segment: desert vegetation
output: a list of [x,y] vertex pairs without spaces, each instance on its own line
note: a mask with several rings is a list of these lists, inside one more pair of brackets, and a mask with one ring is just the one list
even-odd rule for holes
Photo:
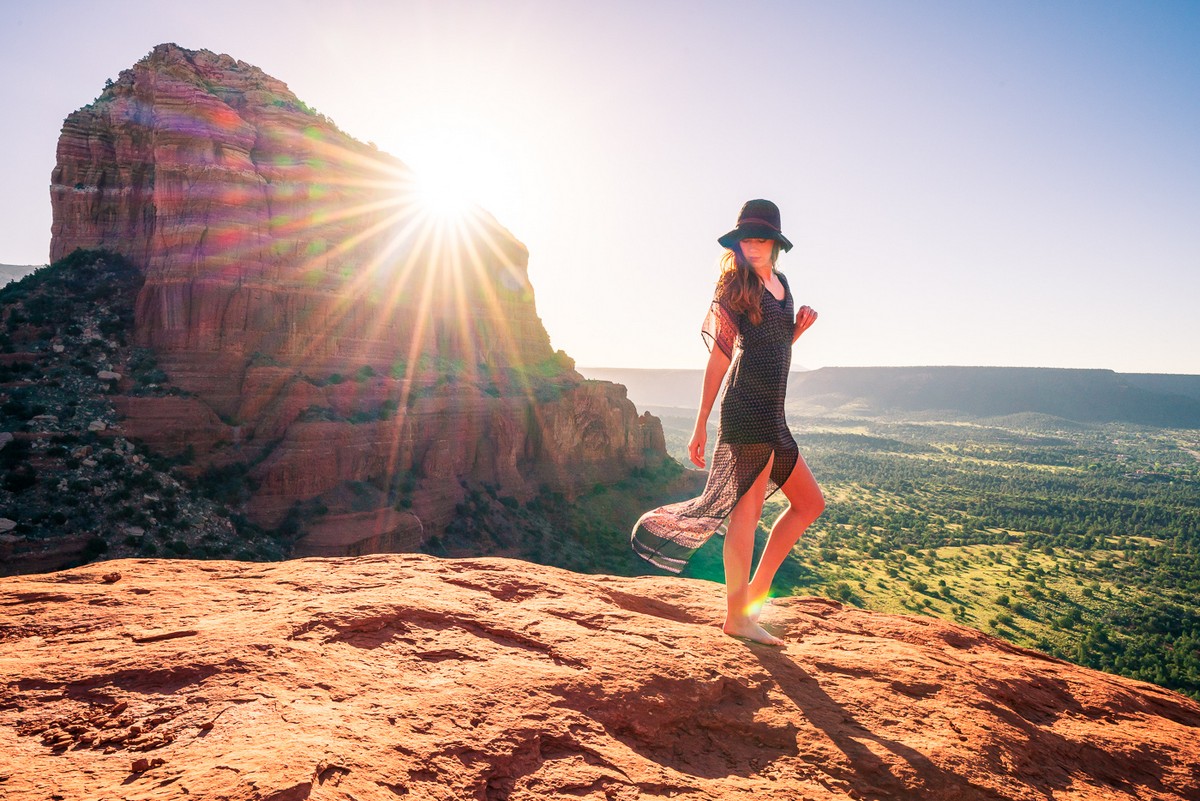
[[[34,565],[44,569],[115,557],[183,556],[197,558],[281,559],[289,552],[286,532],[259,530],[235,512],[246,483],[244,474],[229,476],[229,469],[198,473],[187,468],[193,457],[190,447],[169,459],[113,432],[120,420],[111,399],[118,386],[137,396],[183,394],[157,365],[151,352],[127,342],[136,294],[143,281],[139,272],[119,255],[95,251],[79,251],[0,290],[0,470],[0,575]],[[44,552],[46,562],[35,561]]]
[[[827,494],[828,510],[798,546],[779,580],[781,594],[818,594],[873,610],[935,616],[994,633],[1012,642],[1091,667],[1148,681],[1200,698],[1200,480],[1200,431],[1117,424],[1079,424],[1046,416],[1024,415],[972,422],[833,417],[793,418],[793,428],[802,451]],[[721,580],[720,540],[713,540],[697,555],[688,569],[689,575]],[[770,522],[785,502],[778,496],[769,499],[764,519]],[[678,459],[681,431],[668,432]]]

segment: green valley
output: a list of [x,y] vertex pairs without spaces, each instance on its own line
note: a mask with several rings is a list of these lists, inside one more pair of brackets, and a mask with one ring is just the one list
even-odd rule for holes
[[[916,420],[894,417],[806,416],[788,415],[800,447],[827,495],[828,509],[797,547],[777,582],[780,594],[820,594],[872,610],[938,616],[1077,663],[1155,683],[1200,699],[1200,431],[1108,423],[1082,424],[1032,413],[977,420]],[[693,560],[685,574],[721,581],[721,540],[715,537]],[[664,416],[669,448],[681,460],[690,428],[687,415]],[[779,494],[769,500],[764,520],[768,526],[785,502]],[[760,525],[759,546],[767,533]]]

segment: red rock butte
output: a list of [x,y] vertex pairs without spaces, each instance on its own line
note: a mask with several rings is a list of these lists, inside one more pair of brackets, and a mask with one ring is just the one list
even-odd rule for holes
[[[178,397],[118,397],[124,433],[170,455],[191,446],[202,466],[245,463],[256,488],[245,510],[254,522],[273,527],[299,500],[320,499],[331,515],[300,544],[300,553],[330,554],[411,548],[449,522],[465,482],[489,482],[520,499],[543,486],[570,493],[667,459],[659,421],[636,411],[620,385],[583,381],[566,355],[555,351],[536,311],[524,246],[481,208],[453,220],[432,214],[413,193],[413,174],[402,162],[348,136],[293,95],[284,83],[233,57],[165,44],[157,47],[63,124],[52,181],[52,261],[81,248],[114,250],[130,259],[146,276],[136,304],[134,342],[151,349],[172,383],[187,393]],[[407,472],[419,476],[411,507],[399,512],[386,502],[347,498],[346,486],[386,483]]]
[[444,560],[416,554],[271,563],[118,560],[57,573],[0,579],[0,738],[0,795],[9,801],[71,799],[470,799],[626,801],[651,798],[829,800],[1018,801],[1178,801],[1200,798],[1200,705],[1161,688],[1079,667],[937,619],[872,613],[816,598],[779,598],[764,614],[766,626],[789,641],[784,648],[743,644],[722,634],[723,588],[713,583],[680,578],[587,576],[506,559]]

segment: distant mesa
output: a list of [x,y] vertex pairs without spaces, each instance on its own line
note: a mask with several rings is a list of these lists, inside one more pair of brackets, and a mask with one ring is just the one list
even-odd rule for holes
[[877,412],[947,412],[978,418],[1034,413],[1080,422],[1121,422],[1164,427],[1200,428],[1200,376],[1146,376],[1088,369],[972,367],[842,367],[823,369],[795,375],[790,385],[791,398],[806,406],[827,411],[859,408]]
[[0,287],[11,281],[20,279],[38,269],[40,265],[18,265],[0,264]]
[[64,122],[51,183],[53,218],[51,257],[54,262],[78,250],[117,252],[142,272],[129,338],[135,346],[151,351],[173,395],[113,398],[123,420],[109,433],[133,438],[168,456],[187,452],[196,472],[242,466],[249,495],[240,509],[256,526],[275,527],[307,502],[322,515],[303,515],[297,554],[339,554],[415,548],[449,524],[470,487],[488,486],[520,501],[543,491],[575,493],[667,461],[659,421],[638,414],[621,386],[583,380],[566,354],[555,351],[536,311],[525,246],[481,208],[451,220],[420,205],[406,164],[350,137],[262,70],[226,55],[161,44]]
[[[1127,374],[1095,369],[930,366],[926,367],[831,367],[791,373],[788,392],[789,410],[799,414],[859,414],[948,415],[952,417],[981,418],[1028,414],[1044,415],[1083,423],[1122,422],[1163,427],[1200,428],[1200,375]],[[691,410],[697,405],[702,372],[692,370],[583,369],[587,376],[622,383],[629,388],[630,397],[643,408]]]

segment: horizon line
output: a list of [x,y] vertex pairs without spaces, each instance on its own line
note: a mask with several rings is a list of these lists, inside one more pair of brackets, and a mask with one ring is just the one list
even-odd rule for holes
[[[1025,370],[1060,370],[1096,372],[1107,372],[1119,375],[1152,375],[1200,377],[1200,373],[1162,372],[1148,371],[1123,371],[1112,368],[1094,367],[1072,367],[1038,366],[938,364],[911,364],[907,365],[825,365],[813,368],[804,367],[792,368],[788,373],[805,373],[825,369],[866,369],[877,370],[900,369],[930,369]],[[704,366],[692,367],[624,367],[602,366],[576,366],[577,371],[598,370],[634,370],[650,372],[685,371],[704,372]]]

